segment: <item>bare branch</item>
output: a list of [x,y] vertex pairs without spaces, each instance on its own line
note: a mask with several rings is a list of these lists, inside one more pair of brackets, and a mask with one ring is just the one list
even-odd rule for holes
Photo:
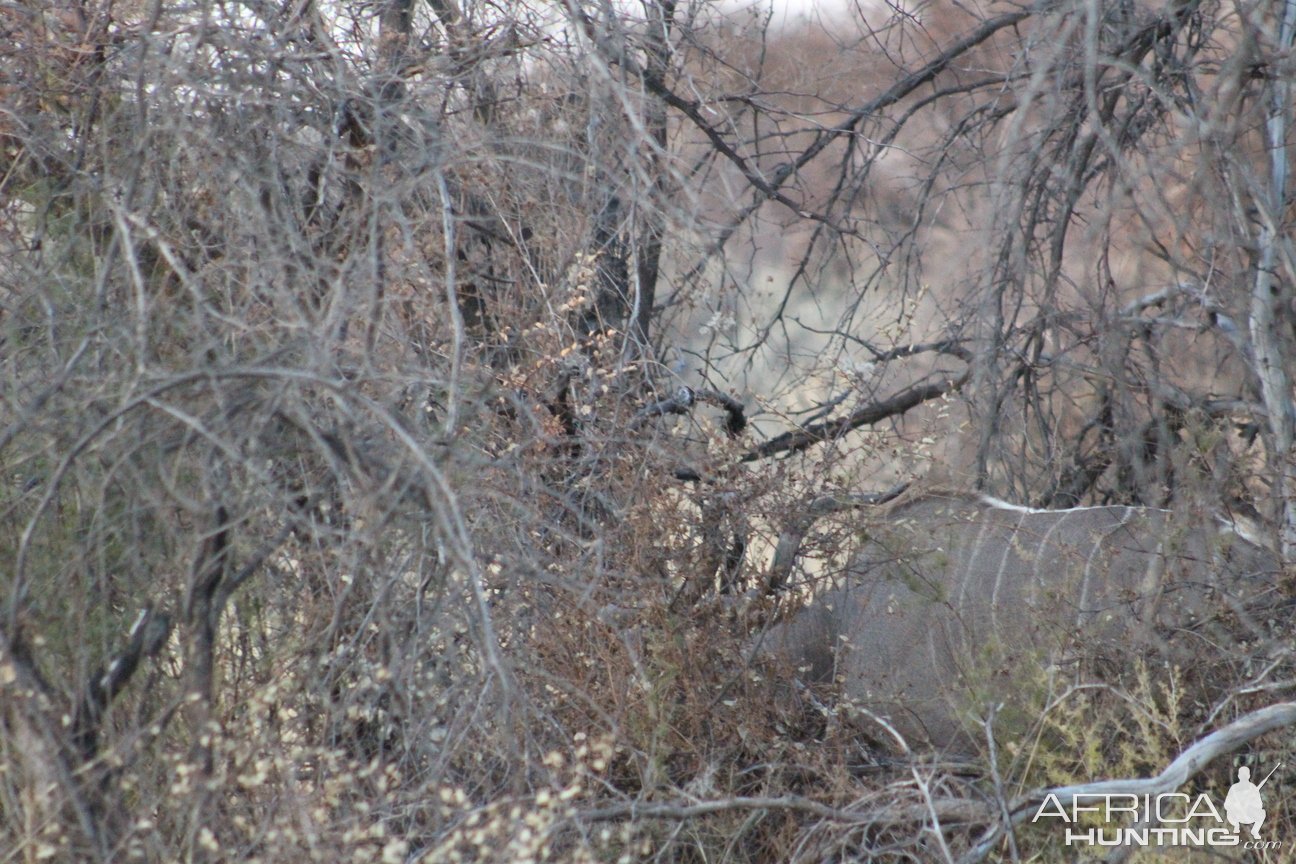
[[861,408],[844,417],[819,423],[782,434],[753,448],[742,456],[742,462],[754,461],[782,453],[798,452],[818,443],[836,440],[852,430],[900,415],[925,402],[941,398],[951,393],[958,392],[969,379],[970,371],[966,371],[941,383],[914,385],[889,398]]
[[1251,712],[1201,739],[1181,753],[1155,777],[1111,780],[1036,790],[1012,802],[1010,819],[997,821],[960,860],[960,864],[972,864],[988,856],[1011,826],[1020,825],[1034,815],[1042,803],[1051,796],[1066,806],[1080,796],[1111,795],[1153,796],[1176,791],[1217,758],[1233,753],[1251,741],[1267,733],[1296,724],[1296,703],[1287,702],[1273,705]]

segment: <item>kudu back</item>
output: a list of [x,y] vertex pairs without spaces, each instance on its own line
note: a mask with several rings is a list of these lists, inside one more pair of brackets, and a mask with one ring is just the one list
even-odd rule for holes
[[1114,505],[1041,512],[966,493],[931,493],[894,504],[881,518],[868,521],[867,540],[850,565],[844,585],[822,594],[790,620],[765,633],[763,650],[791,663],[814,681],[841,679],[845,694],[890,722],[912,746],[973,752],[984,740],[983,718],[989,705],[1000,706],[997,735],[1036,718],[1046,693],[1097,663],[1120,674],[1141,657],[1155,664],[1192,662],[1200,652],[1229,649],[1238,632],[1220,623],[1276,603],[1281,571],[1278,556],[1215,519],[1189,528],[1165,510]]

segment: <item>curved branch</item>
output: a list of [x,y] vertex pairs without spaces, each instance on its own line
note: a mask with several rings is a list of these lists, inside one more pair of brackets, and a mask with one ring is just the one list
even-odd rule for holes
[[735,437],[743,431],[747,425],[745,410],[741,402],[732,397],[714,390],[706,389],[695,389],[684,385],[672,396],[655,402],[641,408],[631,419],[630,428],[636,428],[648,419],[658,416],[688,414],[697,402],[707,402],[724,409],[727,415],[725,429],[730,438]]
[[997,845],[1008,828],[1025,822],[1050,795],[1066,806],[1080,796],[1109,795],[1159,795],[1176,790],[1218,757],[1234,752],[1241,746],[1266,733],[1296,724],[1296,702],[1285,702],[1259,709],[1208,735],[1185,750],[1155,777],[1111,780],[1037,790],[1012,803],[1009,820],[1001,820],[991,827],[960,860],[960,864],[973,864],[984,859]]

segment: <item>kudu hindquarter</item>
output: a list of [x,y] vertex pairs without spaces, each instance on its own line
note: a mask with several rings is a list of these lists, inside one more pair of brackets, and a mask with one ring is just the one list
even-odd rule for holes
[[1000,706],[999,732],[1012,735],[1036,717],[1048,691],[1095,664],[1122,673],[1140,657],[1160,666],[1194,660],[1199,653],[1228,650],[1239,635],[1237,620],[1279,602],[1280,563],[1276,555],[1217,521],[1188,528],[1161,509],[1113,506],[1053,511],[1030,510],[970,494],[930,495],[898,503],[867,528],[867,541],[852,561],[844,585],[819,596],[808,607],[764,636],[764,650],[806,671],[812,680],[841,679],[846,695],[888,720],[914,745],[971,750],[985,737],[981,719],[991,705]]

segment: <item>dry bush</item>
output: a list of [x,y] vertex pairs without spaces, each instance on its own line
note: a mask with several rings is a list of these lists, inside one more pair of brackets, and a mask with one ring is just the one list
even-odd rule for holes
[[[1266,327],[1290,360],[1287,208],[1264,205],[1272,155],[1260,131],[1283,59],[1281,32],[1265,9],[1096,3],[1084,11],[868,9],[786,31],[703,4],[410,3],[269,5],[33,2],[0,10],[0,776],[0,858],[17,861],[918,860],[971,855],[1011,794],[1113,770],[1149,773],[1204,731],[1287,691],[1285,655],[1271,642],[1245,647],[1210,716],[1187,714],[1155,688],[1111,699],[1079,691],[1048,720],[1051,751],[1009,752],[1003,767],[881,762],[871,743],[888,733],[860,707],[790,685],[791,671],[749,665],[752,633],[840,574],[867,524],[863,497],[944,460],[972,486],[1035,503],[1231,501],[1264,525],[1290,528],[1290,442],[1275,368],[1256,359]],[[1247,300],[1263,273],[1278,274],[1272,325]]]

